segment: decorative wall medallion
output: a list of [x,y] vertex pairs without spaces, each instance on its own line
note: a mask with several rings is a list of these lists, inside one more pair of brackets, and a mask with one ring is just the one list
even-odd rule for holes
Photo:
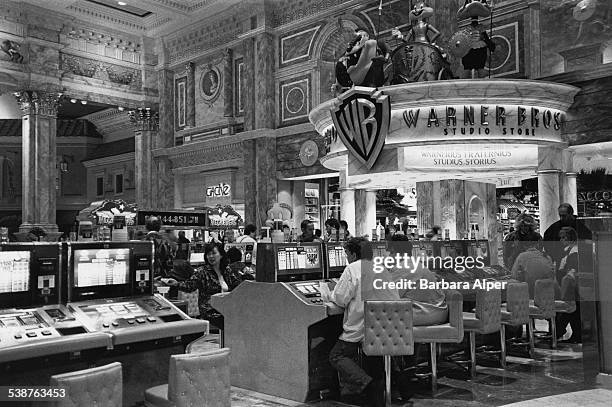
[[282,82],[280,91],[281,95],[281,122],[284,122],[295,119],[307,118],[310,107],[310,77],[303,77],[290,81]]
[[210,104],[214,103],[219,96],[222,88],[222,78],[221,73],[216,66],[208,65],[203,71],[200,78],[200,92],[202,97],[204,101]]
[[304,166],[311,166],[315,164],[318,158],[319,150],[317,144],[312,140],[307,140],[301,145],[299,156],[300,160]]

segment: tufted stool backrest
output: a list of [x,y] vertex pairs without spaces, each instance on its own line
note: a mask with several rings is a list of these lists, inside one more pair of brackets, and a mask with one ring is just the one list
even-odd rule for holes
[[194,318],[200,316],[199,301],[199,289],[192,292],[184,292],[179,290],[178,295],[178,300],[187,302],[187,315]]
[[476,299],[476,318],[481,321],[481,326],[478,332],[481,334],[486,334],[496,332],[500,330],[501,322],[501,290],[497,289],[485,290],[477,290]]
[[413,326],[412,301],[395,301],[366,301],[364,310],[365,318],[365,326],[363,350],[366,355],[371,356],[382,356],[387,355],[394,356],[409,355],[413,354],[414,347],[413,336]]
[[53,406],[60,407],[80,407],[84,406],[107,407],[121,407],[123,394],[122,381],[122,365],[118,361],[107,365],[84,370],[51,376],[50,381],[50,386],[55,387],[61,387],[66,389],[66,397],[56,402]]
[[535,281],[534,298],[534,304],[538,307],[543,318],[551,318],[556,315],[555,306],[555,281],[551,279],[544,279]]
[[506,293],[507,309],[511,315],[511,319],[507,322],[512,325],[521,325],[529,323],[529,287],[527,283],[508,283]]
[[175,403],[176,407],[204,406],[209,407],[230,407],[230,373],[229,362],[230,348],[222,348],[201,353],[172,355],[170,359],[168,390],[168,399]]

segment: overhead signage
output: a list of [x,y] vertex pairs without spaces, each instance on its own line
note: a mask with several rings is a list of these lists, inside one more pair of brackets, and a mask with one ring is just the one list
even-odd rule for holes
[[229,229],[236,228],[243,224],[243,220],[241,216],[235,210],[232,206],[228,205],[224,206],[218,206],[214,208],[207,208],[208,225],[212,228],[225,228]]
[[537,166],[538,160],[538,153],[537,146],[531,145],[460,145],[439,146],[435,150],[427,146],[404,147],[404,168],[408,171],[434,171],[439,170],[470,171],[497,169],[523,169]]
[[212,198],[229,197],[231,192],[231,188],[229,184],[225,183],[219,183],[218,185],[210,186],[206,188],[206,197],[208,198]]
[[355,87],[339,96],[339,104],[331,112],[332,120],[337,131],[338,136],[349,151],[354,156],[363,164],[370,168],[372,168],[384,146],[389,127],[391,107],[389,96],[372,88]]
[[612,191],[591,191],[587,192],[582,192],[578,193],[578,201],[583,202],[605,202],[612,201]]
[[207,217],[205,212],[197,212],[189,211],[191,212],[175,211],[138,211],[137,216],[137,222],[139,225],[143,225],[152,217],[158,217],[162,223],[162,227],[166,226],[191,228],[196,227],[205,227]]

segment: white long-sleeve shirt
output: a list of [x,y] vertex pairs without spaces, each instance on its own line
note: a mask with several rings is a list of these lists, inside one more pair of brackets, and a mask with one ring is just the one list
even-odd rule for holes
[[[322,293],[322,300],[332,302],[340,307],[344,308],[343,331],[339,339],[348,342],[356,343],[362,341],[364,337],[364,302],[362,298],[362,270],[363,260],[358,260],[346,266],[337,284],[331,293]],[[397,291],[385,290],[381,291],[372,299],[389,300],[399,299]],[[363,270],[370,273],[372,269],[371,264],[363,266]]]

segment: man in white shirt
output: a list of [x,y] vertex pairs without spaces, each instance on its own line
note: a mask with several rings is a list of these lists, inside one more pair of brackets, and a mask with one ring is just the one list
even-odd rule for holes
[[247,224],[249,225],[246,225],[244,230],[244,234],[237,239],[236,242],[239,243],[256,243],[255,236],[257,230],[256,226],[252,224]]
[[[343,332],[335,346],[331,349],[329,359],[332,366],[340,373],[341,383],[341,395],[345,397],[351,395],[365,394],[371,406],[384,406],[384,381],[381,376],[374,378],[355,362],[358,354],[358,350],[364,337],[364,300],[362,296],[362,273],[372,273],[372,251],[368,241],[363,238],[350,238],[344,245],[348,263],[339,280],[331,292],[323,289],[321,293],[323,301],[332,303],[344,309]],[[383,290],[369,290],[370,287],[364,287],[366,293],[377,291],[376,298],[366,298],[369,299],[399,299],[397,291]],[[382,363],[376,357],[377,370],[381,371]],[[366,275],[363,280],[371,280],[371,276]]]

